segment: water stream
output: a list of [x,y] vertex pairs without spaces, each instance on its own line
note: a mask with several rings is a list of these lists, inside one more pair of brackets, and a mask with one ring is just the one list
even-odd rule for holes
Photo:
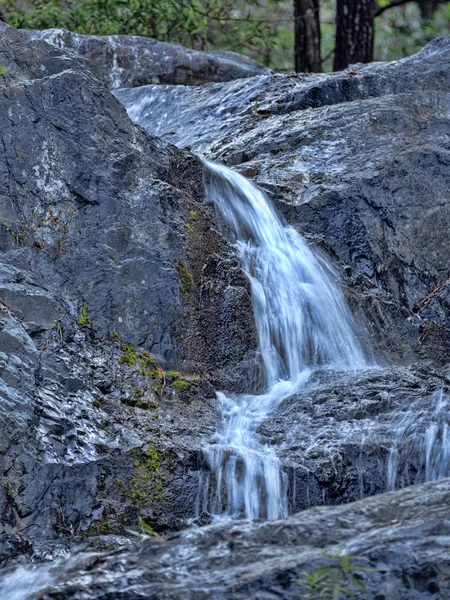
[[262,394],[227,396],[219,391],[218,395],[223,417],[222,424],[208,452],[208,459],[216,481],[216,492],[212,508],[213,514],[234,517],[277,519],[287,514],[286,481],[274,449],[263,443],[258,435],[258,425],[272,413],[283,400],[297,392],[317,369],[329,369],[341,371],[357,370],[367,365],[354,330],[352,319],[339,286],[337,276],[321,256],[312,250],[298,232],[282,224],[263,192],[241,175],[224,166],[205,161],[207,172],[206,195],[215,205],[227,228],[251,287],[254,317],[259,340],[259,352],[265,378]]

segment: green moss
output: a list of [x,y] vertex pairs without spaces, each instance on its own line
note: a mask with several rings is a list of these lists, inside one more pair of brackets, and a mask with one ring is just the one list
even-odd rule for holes
[[140,452],[138,457],[134,463],[134,471],[131,480],[130,498],[132,503],[137,507],[143,509],[148,507],[162,499],[163,485],[164,479],[161,474],[162,456],[152,444],[145,450]]
[[[165,379],[165,375],[163,370],[159,368],[157,362],[149,352],[136,349],[133,345],[124,343],[115,331],[112,336],[113,341],[119,343],[123,355],[119,359],[119,364],[124,364],[130,367],[136,366],[137,370],[134,372],[143,377],[145,377],[152,382],[154,391],[159,395],[162,393]],[[137,392],[141,388],[135,388],[133,395],[122,399],[121,402],[127,405],[152,410],[156,408],[155,403],[145,397],[144,390]]]
[[77,321],[80,326],[83,327],[89,327],[90,324],[89,313],[87,306],[81,306]]
[[97,399],[93,401],[93,405],[94,407],[99,409],[100,407],[101,409],[101,402]]
[[188,223],[185,223],[184,226],[186,230],[188,233],[192,233],[194,232],[194,228],[192,224]]
[[180,281],[180,287],[182,296],[186,301],[190,296],[194,289],[194,284],[192,275],[189,270],[186,264],[180,261],[174,267],[178,274]]
[[180,378],[180,373],[176,371],[168,371],[166,374],[167,378],[169,379],[173,379],[175,380]]
[[0,66],[0,75],[4,75],[8,74],[9,70],[6,67]]
[[152,366],[150,365],[156,366],[157,364],[155,360],[151,354],[146,351],[140,351],[138,359],[138,363],[144,366]]
[[136,352],[133,350],[126,350],[122,355],[120,359],[119,360],[119,364],[125,364],[129,366],[132,366],[137,364],[138,357],[137,356]]
[[178,381],[174,381],[171,385],[179,392],[186,392],[190,390],[191,386],[191,385],[188,381],[184,380],[176,380]]

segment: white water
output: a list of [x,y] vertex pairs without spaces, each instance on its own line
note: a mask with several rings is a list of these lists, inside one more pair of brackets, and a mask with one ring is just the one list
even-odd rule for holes
[[[412,458],[418,456],[418,464],[419,470],[416,476],[418,481],[435,481],[450,476],[450,420],[449,411],[450,399],[442,390],[426,400],[425,406],[423,400],[412,404],[409,410],[392,423],[391,428],[394,440],[389,452],[387,468],[387,490],[393,490],[415,482],[415,479],[409,479],[409,473],[401,473],[402,459],[406,459],[409,454]],[[398,480],[401,475],[400,487]]]
[[207,185],[207,198],[214,202],[227,227],[251,287],[254,317],[259,339],[259,352],[263,366],[265,379],[263,392],[258,395],[218,395],[223,415],[222,426],[208,452],[209,461],[216,480],[216,491],[212,509],[213,514],[238,517],[275,519],[287,515],[286,481],[274,450],[262,442],[257,432],[259,424],[271,414],[283,400],[297,392],[316,369],[356,370],[366,366],[362,350],[353,330],[353,323],[336,276],[324,259],[314,252],[294,229],[283,225],[263,193],[241,175],[224,166],[204,161],[209,173]]

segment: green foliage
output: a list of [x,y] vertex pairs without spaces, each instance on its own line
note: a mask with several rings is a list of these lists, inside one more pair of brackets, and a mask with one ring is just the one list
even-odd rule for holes
[[[448,34],[450,23],[450,3],[445,3],[426,18],[421,13],[418,3],[412,2],[394,10],[387,10],[383,15],[376,19],[375,56],[376,60],[392,60],[411,55],[417,52],[427,43],[437,37]],[[387,2],[383,0],[379,2],[380,7]]]
[[174,370],[166,372],[166,375],[168,379],[172,379],[175,380],[180,378],[180,373],[177,371],[172,371]]
[[160,538],[160,537],[153,529],[142,517],[138,517],[138,520],[139,526],[143,534],[147,537]]
[[6,75],[8,73],[8,69],[6,67],[0,66],[0,75]]
[[188,300],[194,288],[194,284],[192,275],[189,270],[187,266],[184,262],[180,261],[174,266],[178,274],[180,281],[180,286],[182,297],[186,300]]
[[80,326],[83,327],[89,327],[90,324],[89,313],[87,306],[81,306],[77,321]]
[[344,553],[323,553],[332,560],[334,564],[321,567],[311,573],[307,572],[302,573],[302,579],[300,583],[304,591],[298,596],[305,600],[339,600],[347,598],[357,599],[356,591],[368,592],[361,580],[357,577],[356,573],[364,571],[377,571],[373,569],[354,564],[350,561],[357,560],[362,560],[357,557],[350,556]]
[[188,381],[184,380],[176,380],[171,384],[173,388],[174,388],[179,392],[186,392],[190,390],[191,386],[191,385]]
[[19,493],[19,489],[17,484],[8,478],[5,483],[5,493],[8,498],[12,500],[16,498],[16,497]]
[[[65,28],[79,33],[103,35],[114,34],[129,34],[147,36],[164,41],[179,43],[197,49],[231,50],[246,54],[275,69],[283,71],[293,70],[294,33],[293,28],[293,0],[30,0],[26,3],[19,3],[15,0],[0,0],[0,18],[13,26],[40,29],[56,27]],[[376,19],[375,60],[390,60],[414,53],[430,40],[438,36],[447,34],[450,23],[450,3],[434,4],[428,2],[429,12],[424,11],[425,2],[412,1],[402,6],[387,10]],[[331,69],[334,45],[336,0],[320,1],[321,15],[322,53],[325,71]],[[390,4],[392,0],[378,0],[377,6],[381,7]],[[188,223],[185,227],[189,233],[193,223]]]
[[[129,34],[147,36],[164,41],[181,43],[189,47],[206,48],[214,37],[216,47],[252,47],[264,49],[269,46],[272,34],[268,23],[255,14],[254,10],[267,4],[267,0],[248,0],[237,5],[233,0],[38,0],[32,0],[29,7],[22,8],[13,0],[0,0],[0,18],[16,27],[41,29],[52,28],[65,28],[78,33],[102,35],[119,34]],[[279,3],[272,0],[268,0],[271,6]]]
[[134,464],[134,471],[131,480],[130,498],[133,504],[139,508],[143,509],[149,507],[155,502],[162,500],[163,483],[164,479],[160,473],[161,469],[162,459],[161,455],[154,446],[150,445],[145,451],[139,451],[139,455]]

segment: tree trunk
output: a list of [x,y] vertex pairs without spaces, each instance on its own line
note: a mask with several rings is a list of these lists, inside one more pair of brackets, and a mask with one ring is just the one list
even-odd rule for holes
[[361,62],[365,63],[373,61],[374,29],[375,0],[337,0],[336,29],[336,38],[334,64],[334,70],[340,70],[345,68],[350,64],[356,62]]
[[321,72],[322,68],[320,47],[321,43],[319,0],[294,0],[294,19],[295,41],[295,72]]
[[422,21],[426,22],[431,21],[438,7],[439,2],[436,0],[417,0],[419,7]]

